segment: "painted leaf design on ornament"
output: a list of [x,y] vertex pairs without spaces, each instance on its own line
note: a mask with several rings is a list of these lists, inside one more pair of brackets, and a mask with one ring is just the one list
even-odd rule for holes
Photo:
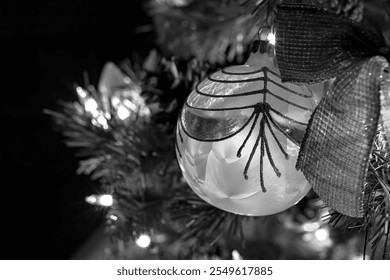
[[287,161],[289,152],[282,146],[281,139],[274,132],[279,131],[287,139],[298,146],[302,141],[308,120],[312,112],[311,105],[313,94],[308,88],[288,83],[282,83],[278,73],[269,67],[257,67],[246,65],[228,67],[216,72],[200,83],[190,95],[182,109],[181,116],[178,123],[176,145],[179,156],[181,155],[178,143],[183,143],[183,138],[180,131],[184,131],[190,138],[205,142],[214,142],[226,140],[242,132],[247,127],[251,128],[237,151],[237,157],[241,157],[241,153],[251,136],[256,137],[248,160],[243,171],[243,176],[248,180],[248,171],[252,160],[257,150],[260,149],[260,186],[265,193],[263,173],[263,164],[265,154],[277,177],[281,175],[279,170],[275,164],[269,146],[269,141],[274,141]]

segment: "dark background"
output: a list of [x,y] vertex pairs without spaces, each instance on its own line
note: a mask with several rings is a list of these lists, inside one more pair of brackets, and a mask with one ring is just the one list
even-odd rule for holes
[[0,92],[1,96],[1,188],[0,195],[1,219],[0,228],[3,244],[0,249],[1,259],[69,259],[101,223],[103,214],[99,209],[85,203],[85,196],[98,192],[98,184],[91,182],[87,177],[74,174],[79,163],[74,156],[75,150],[65,147],[61,134],[54,131],[50,117],[43,114],[43,108],[56,109],[59,100],[75,100],[75,93],[70,89],[74,82],[83,84],[82,71],[88,71],[91,83],[96,84],[102,65],[108,61],[118,62],[131,56],[135,50],[143,54],[151,48],[150,34],[139,34],[134,31],[135,27],[151,23],[141,8],[142,1],[127,1],[122,5],[109,1],[87,3],[52,0],[38,3],[34,1],[30,4],[0,4],[1,65],[2,75]]

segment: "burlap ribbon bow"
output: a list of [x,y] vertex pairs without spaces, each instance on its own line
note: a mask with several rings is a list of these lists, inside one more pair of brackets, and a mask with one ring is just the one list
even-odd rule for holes
[[385,44],[383,40],[357,23],[326,10],[321,6],[310,1],[285,0],[277,7],[276,24],[276,55],[283,82],[309,83],[320,82],[336,77],[331,89],[320,102],[311,117],[300,151],[296,168],[302,171],[314,190],[327,205],[339,212],[349,216],[360,217],[364,214],[363,199],[363,191],[373,142],[379,125],[381,125],[386,139],[390,141],[390,78],[388,72],[389,65],[384,55]]

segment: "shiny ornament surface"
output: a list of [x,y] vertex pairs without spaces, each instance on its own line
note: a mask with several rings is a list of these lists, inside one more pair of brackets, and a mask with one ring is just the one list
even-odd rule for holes
[[227,67],[212,74],[198,85],[189,96],[178,120],[176,136],[177,158],[184,177],[190,186],[202,199],[223,210],[242,215],[270,215],[284,210],[294,205],[310,191],[310,186],[301,172],[296,171],[295,166],[299,150],[299,145],[302,141],[309,118],[316,105],[312,91],[305,87],[281,82],[278,71],[274,64],[274,58],[266,53],[256,52],[252,53],[245,65]]
[[150,116],[150,111],[141,95],[142,90],[139,84],[126,75],[112,62],[109,62],[105,64],[100,77],[98,87],[101,97],[103,108],[105,112],[110,113],[114,112],[117,117],[122,120],[133,120],[140,116],[146,118]]

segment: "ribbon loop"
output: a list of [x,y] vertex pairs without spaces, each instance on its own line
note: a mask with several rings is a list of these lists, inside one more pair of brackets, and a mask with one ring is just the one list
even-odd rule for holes
[[355,64],[349,67],[341,76],[336,79],[327,95],[322,99],[312,116],[304,138],[296,168],[301,170],[312,185],[314,190],[321,198],[328,205],[343,214],[360,218],[363,214],[363,189],[368,168],[370,154],[377,129],[380,113],[380,97],[378,93],[380,89],[382,79],[378,78],[383,74],[383,57],[377,56]]
[[380,48],[384,45],[382,39],[363,27],[358,23],[346,18],[337,15],[324,9],[320,5],[308,0],[304,1],[285,0],[277,8],[277,13],[275,21],[276,29],[276,54],[283,82],[315,83],[323,81],[337,76],[351,65],[362,59],[371,57],[379,53]]

